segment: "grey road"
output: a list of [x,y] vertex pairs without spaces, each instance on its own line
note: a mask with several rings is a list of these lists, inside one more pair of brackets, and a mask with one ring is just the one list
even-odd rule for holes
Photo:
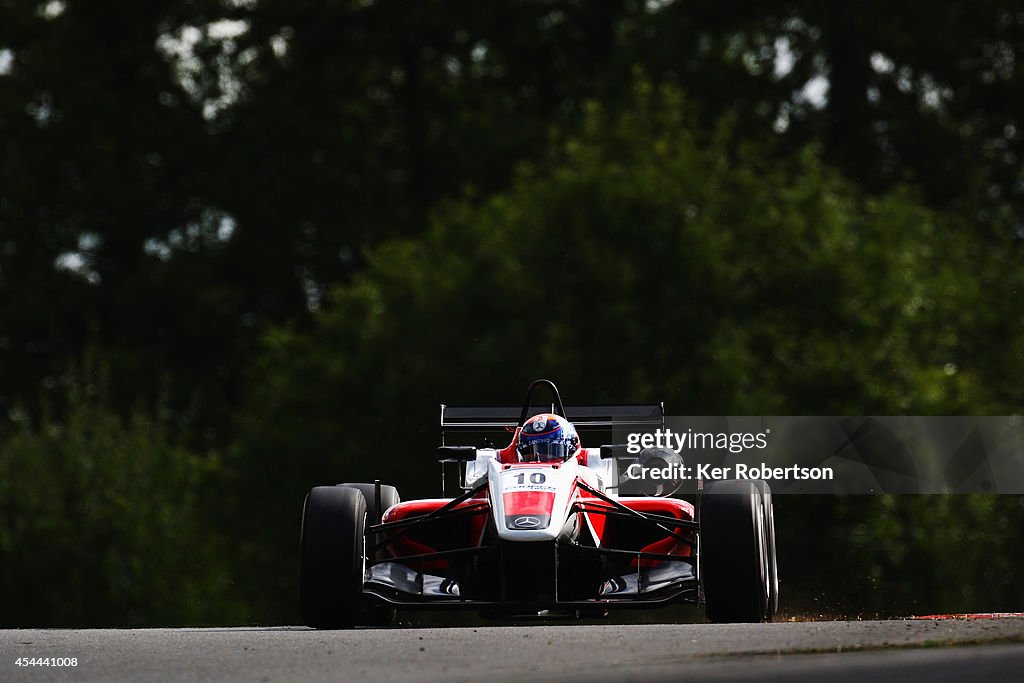
[[[1024,619],[975,620],[815,622],[750,625],[586,625],[570,624],[441,628],[361,629],[353,631],[321,632],[299,628],[151,629],[143,630],[0,630],[0,681],[476,681],[581,681],[760,680],[832,681],[895,680],[906,681],[1021,680],[1024,670]],[[77,666],[17,666],[18,658],[76,658]]]

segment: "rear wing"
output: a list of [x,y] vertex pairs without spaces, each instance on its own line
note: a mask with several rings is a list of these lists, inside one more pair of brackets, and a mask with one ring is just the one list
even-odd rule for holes
[[[566,418],[581,432],[609,432],[614,428],[664,428],[664,403],[651,404],[631,404],[566,406],[564,410]],[[440,404],[441,445],[445,445],[447,436],[451,433],[480,433],[513,432],[518,425],[522,406],[461,406]],[[529,416],[546,412],[557,412],[554,404],[532,406],[528,412]]]

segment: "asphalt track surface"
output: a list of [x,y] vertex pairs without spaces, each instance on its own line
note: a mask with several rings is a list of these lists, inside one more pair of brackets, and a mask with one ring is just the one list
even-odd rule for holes
[[[674,681],[681,680],[890,681],[1024,680],[1024,619],[980,620],[946,620],[776,623],[757,625],[600,625],[560,624],[443,628],[362,629],[330,632],[296,628],[152,629],[140,630],[0,630],[0,681],[467,681],[497,683],[508,681]],[[75,667],[16,666],[17,658],[77,657]]]

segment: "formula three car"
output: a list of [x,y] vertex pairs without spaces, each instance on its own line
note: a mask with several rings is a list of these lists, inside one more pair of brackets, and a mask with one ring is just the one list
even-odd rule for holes
[[[621,460],[630,457],[618,446],[583,447],[578,434],[665,425],[662,405],[564,407],[554,383],[540,379],[532,384],[516,420],[513,408],[441,406],[442,488],[446,463],[459,469],[459,496],[401,502],[396,488],[378,482],[314,487],[305,499],[301,533],[300,603],[303,622],[318,629],[389,624],[399,609],[464,609],[490,616],[595,616],[620,608],[648,608],[680,603],[706,604],[708,618],[715,622],[771,621],[779,606],[772,495],[764,482],[743,480],[696,482],[696,504],[670,496],[681,482],[656,487],[659,495],[619,496]],[[507,431],[512,441],[500,448],[445,443],[453,436]],[[631,457],[646,466],[673,464],[674,452],[655,448]],[[539,412],[532,403],[537,388],[548,388],[554,400]]]

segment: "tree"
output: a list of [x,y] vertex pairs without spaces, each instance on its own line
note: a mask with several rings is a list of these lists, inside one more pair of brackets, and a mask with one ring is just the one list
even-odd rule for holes
[[43,429],[34,429],[22,415],[0,442],[0,559],[4,568],[0,581],[3,627],[143,626],[239,622],[248,618],[245,599],[233,589],[234,573],[243,569],[234,565],[227,541],[210,522],[223,514],[219,462],[211,453],[199,456],[174,443],[168,424],[137,413],[126,421],[108,407],[105,396],[106,373],[84,371],[68,389],[64,418],[47,420]]

